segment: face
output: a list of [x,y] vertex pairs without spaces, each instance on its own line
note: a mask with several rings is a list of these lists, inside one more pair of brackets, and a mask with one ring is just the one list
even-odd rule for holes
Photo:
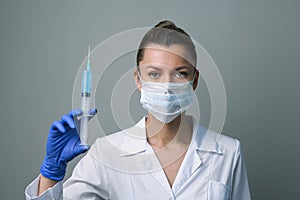
[[[169,47],[153,44],[148,46],[144,51],[143,60],[141,60],[139,64],[140,70],[140,76],[143,81],[156,82],[185,82],[194,80],[193,85],[193,89],[195,90],[197,86],[199,73],[197,69],[196,71],[193,66],[185,60],[190,60],[186,50],[183,46],[179,45],[172,45]],[[136,84],[139,90],[141,90],[141,83],[139,79],[138,73],[136,70],[134,73]]]

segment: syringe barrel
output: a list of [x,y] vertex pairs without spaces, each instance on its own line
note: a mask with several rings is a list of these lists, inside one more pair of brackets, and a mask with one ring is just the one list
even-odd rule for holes
[[91,93],[92,81],[92,74],[90,70],[84,70],[82,76],[82,82],[81,101],[81,109],[83,112],[83,113],[80,119],[80,134],[79,132],[80,137],[81,145],[86,145],[88,144],[87,140],[88,136],[88,122],[90,114]]
[[81,108],[83,112],[83,113],[80,119],[80,137],[81,145],[86,145],[88,144],[87,140],[88,136],[88,120],[90,116],[90,98],[92,97],[88,96],[82,96],[81,103]]
[[88,145],[88,140],[87,142],[88,136],[88,116],[83,116],[81,117],[80,132],[80,145]]
[[82,87],[81,85],[82,91],[81,89],[82,96],[90,96],[92,87],[92,74],[90,70],[84,70],[82,76]]

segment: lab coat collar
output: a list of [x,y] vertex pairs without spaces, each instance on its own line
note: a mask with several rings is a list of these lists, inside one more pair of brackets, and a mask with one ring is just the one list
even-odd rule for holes
[[137,154],[142,152],[146,151],[146,147],[147,141],[146,134],[145,123],[146,117],[143,117],[137,124],[127,129],[123,130],[124,136],[124,141],[122,144],[120,149],[122,149],[121,154],[121,156],[125,156]]
[[[193,124],[193,134],[190,146],[192,148],[202,152],[222,154],[222,150],[218,144],[218,141],[221,135],[202,126],[191,116],[186,116],[189,122]],[[121,152],[121,156],[127,156],[136,154],[141,153],[146,151],[147,142],[145,124],[146,117],[143,117],[137,124],[127,129],[123,130],[124,136],[124,141],[121,146],[122,151]]]
[[192,118],[193,122],[193,137],[191,143],[191,148],[193,148],[197,150],[202,152],[213,153],[222,154],[222,151],[220,146],[219,143],[218,144],[221,134],[208,129],[200,125],[195,119],[196,118]]

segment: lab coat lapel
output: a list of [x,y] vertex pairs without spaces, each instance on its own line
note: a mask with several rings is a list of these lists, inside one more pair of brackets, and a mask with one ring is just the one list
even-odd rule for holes
[[174,196],[165,174],[158,159],[157,158],[151,146],[147,142],[145,127],[145,117],[136,124],[136,125],[130,128],[123,131],[124,135],[124,143],[120,146],[121,152],[120,150],[120,155],[125,161],[126,159],[127,170],[130,172],[147,173],[155,179],[170,196]]
[[[174,196],[166,176],[158,159],[155,153],[152,148],[147,142],[146,134],[145,129],[145,117],[136,125],[131,128],[126,130],[126,135],[127,135],[125,143],[126,145],[126,150],[121,154],[126,156],[129,165],[135,164],[136,169],[143,169],[139,172],[147,173],[154,178],[161,187],[167,192],[169,196]],[[129,147],[128,144],[132,144]]]
[[194,174],[197,169],[201,166],[202,162],[200,158],[195,149],[189,149],[181,165],[179,170],[172,188],[173,192],[176,194],[187,180]]
[[213,132],[202,126],[193,118],[193,135],[190,146],[184,159],[179,170],[172,188],[172,189],[176,195],[182,187],[185,182],[200,168],[205,159],[205,157],[212,153],[223,154],[217,142],[220,134]]
[[120,156],[125,156],[137,154],[146,150],[146,143],[147,143],[145,127],[145,117],[143,117],[137,124],[127,129],[123,130],[124,138],[123,142],[120,147]]

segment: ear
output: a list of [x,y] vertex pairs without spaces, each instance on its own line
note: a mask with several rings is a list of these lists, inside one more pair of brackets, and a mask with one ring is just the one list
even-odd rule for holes
[[134,79],[137,87],[139,91],[141,91],[142,85],[140,79],[139,75],[138,77],[138,72],[136,69],[134,72]]
[[196,72],[193,84],[193,89],[194,91],[197,87],[199,78],[199,71],[200,70],[196,69],[195,74]]

